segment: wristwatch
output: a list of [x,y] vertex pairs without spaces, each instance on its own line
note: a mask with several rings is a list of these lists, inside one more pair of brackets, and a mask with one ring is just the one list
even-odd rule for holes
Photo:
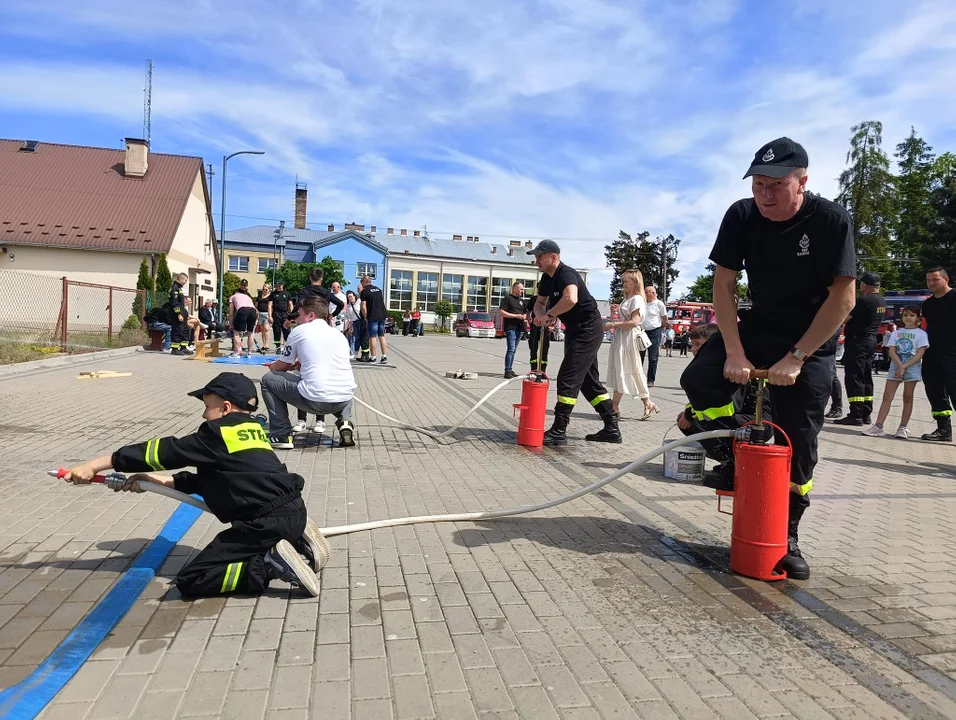
[[801,362],[805,362],[809,355],[795,346],[793,346],[789,352],[793,356]]

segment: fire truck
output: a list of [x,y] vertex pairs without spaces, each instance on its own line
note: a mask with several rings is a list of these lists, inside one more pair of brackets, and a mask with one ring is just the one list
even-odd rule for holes
[[667,314],[670,325],[678,335],[700,325],[716,322],[714,309],[711,303],[681,302],[669,304],[667,308]]

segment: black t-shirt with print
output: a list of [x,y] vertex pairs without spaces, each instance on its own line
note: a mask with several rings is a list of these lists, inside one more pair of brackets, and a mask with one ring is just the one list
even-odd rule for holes
[[281,291],[272,292],[271,298],[273,303],[273,315],[283,317],[287,315],[289,311],[289,302],[291,298],[289,294],[285,290]]
[[565,289],[572,285],[576,285],[578,289],[578,301],[571,309],[561,314],[560,319],[565,324],[568,331],[574,333],[578,328],[585,329],[592,329],[595,324],[600,326],[602,321],[597,304],[579,273],[562,261],[552,277],[544,274],[538,284],[538,296],[548,297],[546,308],[550,309],[560,301]]
[[752,197],[732,204],[724,216],[710,259],[719,266],[732,270],[746,270],[750,298],[753,304],[751,318],[766,330],[795,343],[803,336],[828,295],[828,289],[837,277],[856,277],[856,261],[851,217],[843,207],[826,199],[804,195],[802,206],[794,217],[784,222],[775,222],[762,217]]
[[948,354],[956,353],[956,289],[951,289],[947,294],[939,298],[931,297],[924,301],[922,308],[922,315],[925,319],[929,343],[928,353],[936,354],[944,352]]
[[273,296],[270,294],[266,296],[259,292],[256,297],[256,305],[258,312],[264,313],[268,312],[268,307],[270,302],[273,301]]
[[[523,297],[514,295],[510,293],[502,298],[499,309],[515,314],[525,314],[525,302]],[[502,330],[516,330],[523,331],[525,326],[525,320],[518,318],[502,317]]]
[[374,285],[370,285],[362,289],[360,296],[361,300],[366,302],[366,318],[373,321],[384,320],[387,314],[385,305],[384,296],[381,289]]
[[844,334],[847,339],[874,339],[878,334],[880,325],[885,317],[886,301],[880,293],[870,293],[858,297],[855,307],[851,312],[851,319],[845,324]]

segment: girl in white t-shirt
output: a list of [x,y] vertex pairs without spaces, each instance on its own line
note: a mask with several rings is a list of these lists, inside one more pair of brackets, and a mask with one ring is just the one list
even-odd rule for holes
[[927,333],[920,328],[921,312],[917,306],[905,306],[902,311],[903,327],[892,331],[886,344],[891,361],[887,377],[882,401],[876,423],[862,432],[867,436],[878,437],[886,434],[883,427],[899,385],[903,383],[903,407],[900,425],[894,436],[901,439],[907,439],[909,433],[907,426],[912,414],[914,394],[916,386],[921,379],[921,360],[929,343]]

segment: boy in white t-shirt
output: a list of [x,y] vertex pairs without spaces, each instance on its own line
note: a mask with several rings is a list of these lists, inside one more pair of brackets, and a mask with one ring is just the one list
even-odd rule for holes
[[876,422],[861,433],[868,436],[878,437],[886,434],[883,427],[900,383],[904,386],[901,423],[895,435],[899,439],[907,439],[909,433],[907,426],[912,414],[914,396],[916,386],[921,379],[921,363],[923,355],[929,345],[927,333],[920,328],[921,312],[917,306],[905,306],[902,311],[903,327],[897,329],[892,332],[886,344],[891,362],[887,377],[883,398]]

